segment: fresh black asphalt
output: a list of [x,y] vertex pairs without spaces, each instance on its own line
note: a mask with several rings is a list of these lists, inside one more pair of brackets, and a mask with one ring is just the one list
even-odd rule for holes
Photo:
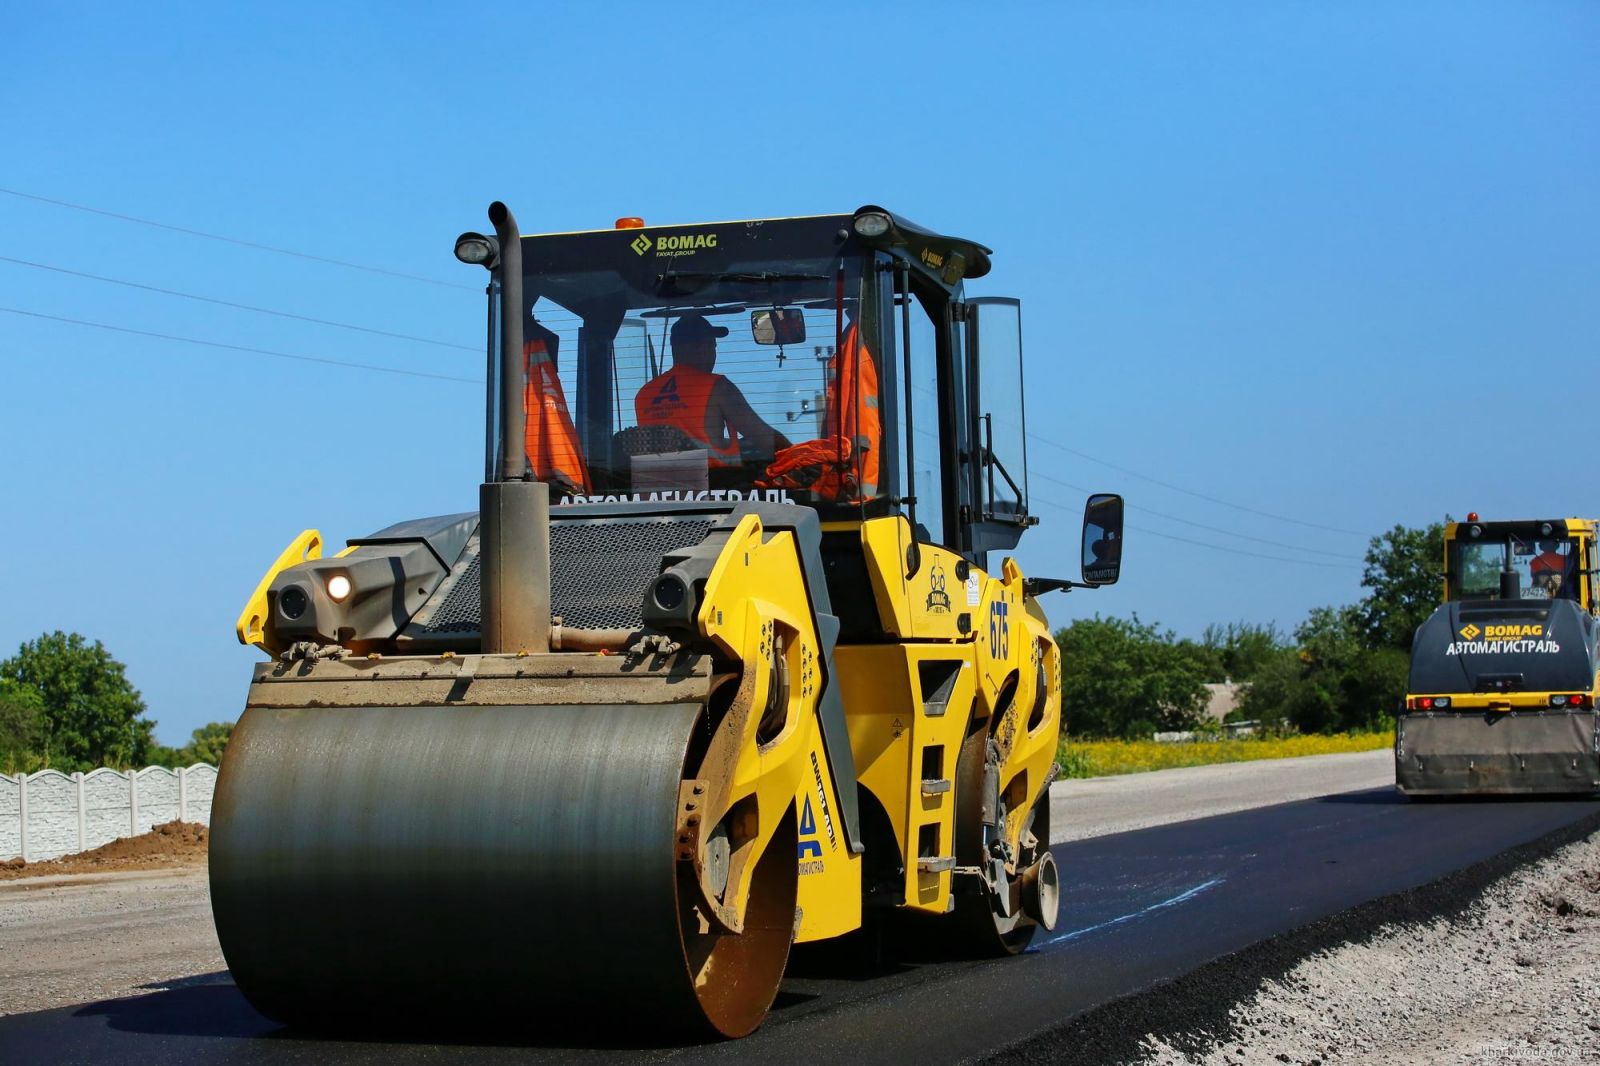
[[[1588,800],[1505,800],[1418,804],[1382,788],[1275,806],[1055,846],[1065,885],[1062,922],[1022,958],[980,962],[906,962],[885,966],[813,951],[797,957],[773,1015],[759,1032],[737,1043],[661,1047],[629,1031],[626,997],[609,1008],[612,1025],[546,1029],[485,1044],[478,1040],[398,1042],[319,1039],[282,1030],[251,1010],[222,973],[140,997],[0,1018],[0,1060],[38,1064],[132,1061],[172,1063],[389,1063],[631,1061],[816,1063],[820,1061],[912,1061],[929,1064],[980,1058],[1011,1045],[1011,1058],[1058,1057],[1072,1045],[1074,1024],[1145,1026],[1149,1021],[1110,1002],[1190,973],[1261,942],[1294,946],[1296,931],[1318,929],[1318,947],[1340,928],[1329,916],[1356,913],[1367,926],[1383,916],[1379,897],[1421,900],[1414,890],[1511,853],[1532,855],[1531,842],[1570,838],[1600,826],[1600,803]],[[1086,1062],[1110,1051],[1103,1043]]]

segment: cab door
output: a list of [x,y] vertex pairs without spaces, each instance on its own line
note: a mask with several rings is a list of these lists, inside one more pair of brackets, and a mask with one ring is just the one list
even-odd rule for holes
[[1006,297],[979,297],[964,301],[969,391],[970,487],[970,547],[975,556],[1015,548],[1024,529],[1038,521],[1029,513],[1021,313],[1020,299]]

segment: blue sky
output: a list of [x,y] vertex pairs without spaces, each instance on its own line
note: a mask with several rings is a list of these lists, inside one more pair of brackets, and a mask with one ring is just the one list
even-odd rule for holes
[[[8,458],[7,520],[0,524],[0,651],[56,627],[102,639],[128,666],[169,744],[240,710],[253,653],[235,644],[232,622],[265,565],[304,526],[341,541],[406,517],[471,509],[481,471],[482,392],[469,385],[221,350],[14,314],[23,311],[283,352],[471,379],[481,373],[482,278],[452,260],[452,239],[504,198],[529,232],[602,226],[631,213],[657,223],[847,211],[868,201],[995,248],[995,269],[972,292],[1023,298],[1035,509],[1045,520],[1018,553],[1030,573],[1072,574],[1082,490],[1122,490],[1131,508],[1124,581],[1113,589],[1051,596],[1052,617],[1134,612],[1194,636],[1210,621],[1298,622],[1313,605],[1356,600],[1366,535],[1476,509],[1488,517],[1596,513],[1587,447],[1600,321],[1600,6],[1582,3],[1129,4],[969,5],[477,5],[448,16],[423,5],[274,5],[269,15],[215,4],[121,6],[17,1],[0,8],[0,237],[0,446]],[[276,318],[7,262],[50,266],[434,340],[427,344]],[[433,280],[403,279],[191,236],[12,195],[19,192]]]

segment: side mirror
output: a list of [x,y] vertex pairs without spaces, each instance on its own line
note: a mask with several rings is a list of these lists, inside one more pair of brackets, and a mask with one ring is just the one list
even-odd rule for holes
[[1124,501],[1119,494],[1094,494],[1089,497],[1084,509],[1084,521],[1082,533],[1082,579],[1088,585],[1112,585],[1118,580],[1123,539],[1123,523]]
[[771,308],[752,312],[750,317],[752,336],[758,345],[792,345],[804,342],[806,337],[805,324],[801,310],[797,308]]

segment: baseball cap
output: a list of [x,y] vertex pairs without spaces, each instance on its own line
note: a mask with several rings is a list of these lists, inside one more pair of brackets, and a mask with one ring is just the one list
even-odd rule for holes
[[722,326],[713,326],[702,314],[692,313],[680,317],[671,328],[671,339],[674,344],[680,341],[694,341],[725,337],[729,334],[729,328]]

